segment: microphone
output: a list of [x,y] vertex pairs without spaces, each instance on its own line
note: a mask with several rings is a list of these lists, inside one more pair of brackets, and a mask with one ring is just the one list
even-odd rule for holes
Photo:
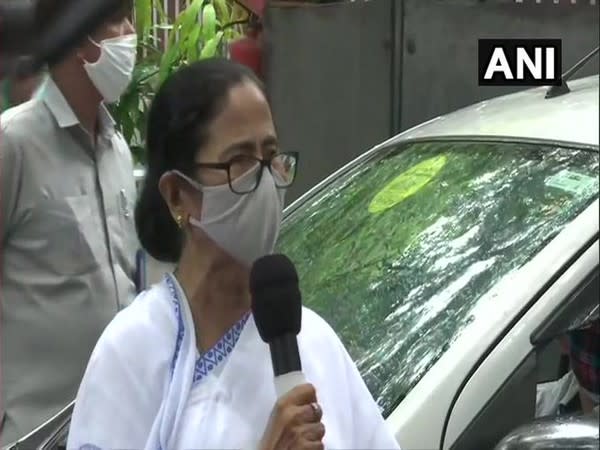
[[263,341],[269,344],[275,380],[276,397],[280,398],[293,388],[306,382],[302,370],[300,356],[297,341],[297,336],[301,328],[302,301],[298,281],[298,276],[294,265],[286,256],[279,254],[275,254],[262,257],[255,261],[250,271],[250,286],[252,311],[257,328]]

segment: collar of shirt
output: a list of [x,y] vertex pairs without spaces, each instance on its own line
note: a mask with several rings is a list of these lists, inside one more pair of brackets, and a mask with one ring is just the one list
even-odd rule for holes
[[[50,76],[48,76],[36,94],[47,106],[61,128],[67,128],[80,125],[79,120],[56,84]],[[115,122],[105,105],[101,103],[99,111],[100,133],[103,134],[108,138],[112,137],[116,131],[115,126]]]

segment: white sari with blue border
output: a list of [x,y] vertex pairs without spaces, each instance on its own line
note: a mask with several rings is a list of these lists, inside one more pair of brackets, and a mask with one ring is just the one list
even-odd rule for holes
[[[119,313],[102,335],[91,357],[78,393],[67,445],[67,450],[116,449],[176,450],[201,449],[256,449],[276,400],[269,348],[261,340],[251,315],[247,314],[226,333],[213,348],[201,355],[197,351],[193,322],[188,303],[174,276],[168,275],[165,280],[143,293],[127,308]],[[323,410],[323,422],[326,428],[325,445],[328,449],[364,449],[391,450],[399,448],[394,436],[388,430],[378,408],[361,378],[357,369],[333,330],[313,312],[303,307],[302,329],[298,337],[305,378],[316,387],[318,400]]]

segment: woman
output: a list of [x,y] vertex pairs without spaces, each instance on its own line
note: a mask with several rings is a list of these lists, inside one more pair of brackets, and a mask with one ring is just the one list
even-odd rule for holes
[[136,448],[172,450],[181,449],[393,449],[398,448],[349,355],[331,328],[314,313],[304,308],[302,329],[297,339],[308,384],[297,387],[280,400],[276,398],[269,348],[262,342],[249,311],[249,268],[254,260],[273,251],[282,219],[283,194],[294,179],[297,155],[279,152],[271,111],[259,82],[248,69],[224,59],[200,61],[178,71],[162,86],[153,103],[148,123],[148,167],[145,183],[136,210],[137,229],[142,246],[157,260],[175,262],[178,268],[161,283],[144,292],[108,326],[93,353],[79,391],[71,425],[68,448]]

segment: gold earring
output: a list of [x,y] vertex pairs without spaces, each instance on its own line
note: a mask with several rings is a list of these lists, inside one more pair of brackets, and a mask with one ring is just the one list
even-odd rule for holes
[[176,222],[178,227],[181,229],[183,226],[183,219],[182,215],[177,215],[175,219]]

